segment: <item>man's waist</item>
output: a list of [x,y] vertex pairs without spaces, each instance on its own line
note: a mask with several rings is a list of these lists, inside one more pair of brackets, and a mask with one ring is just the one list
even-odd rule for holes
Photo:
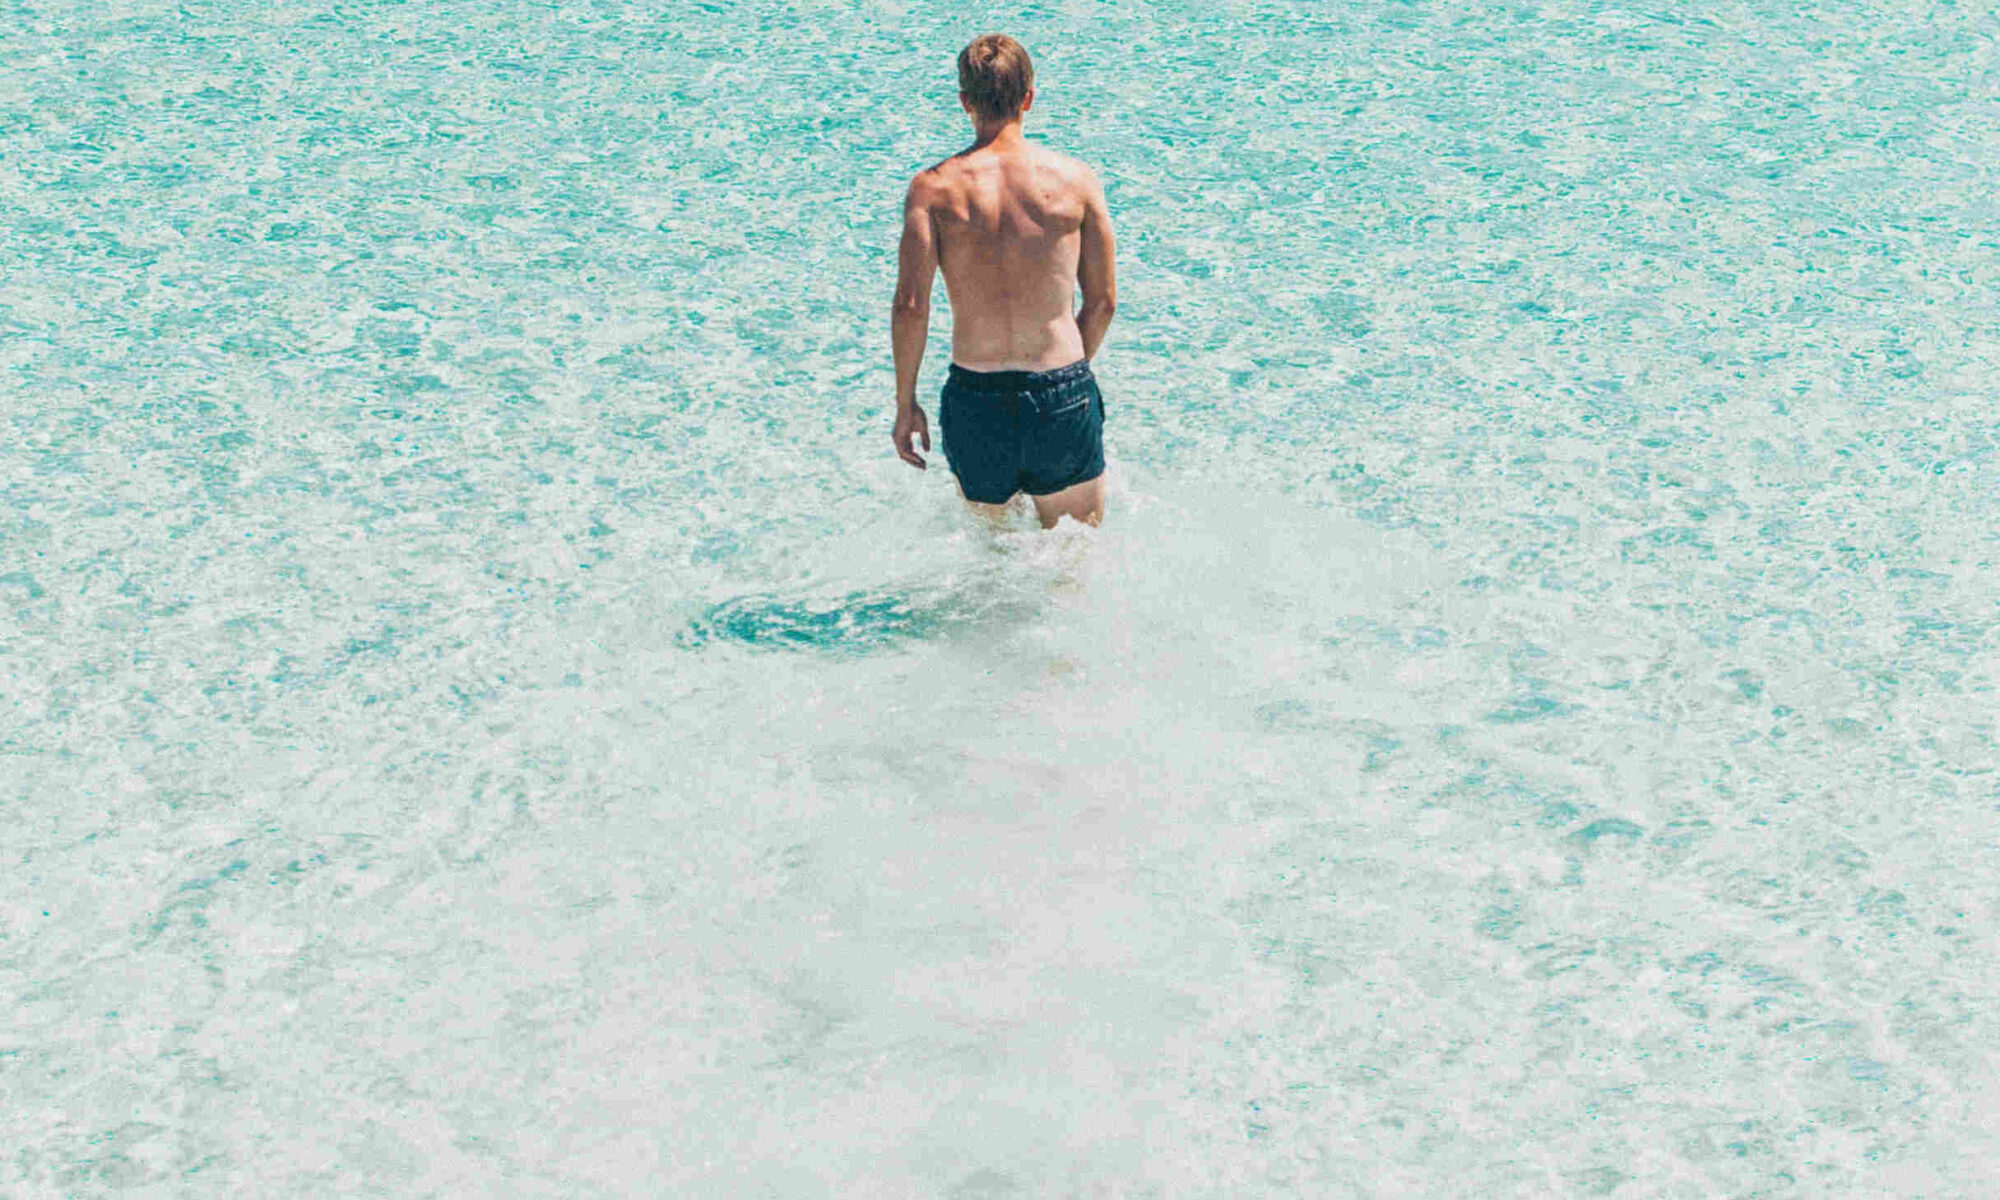
[[947,385],[964,390],[976,392],[1024,392],[1064,386],[1093,378],[1089,359],[1079,359],[1073,362],[1052,368],[1027,370],[1015,369],[992,370],[971,368],[954,362],[949,365]]

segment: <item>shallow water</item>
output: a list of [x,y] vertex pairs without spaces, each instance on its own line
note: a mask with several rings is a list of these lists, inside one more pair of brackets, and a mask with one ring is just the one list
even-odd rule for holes
[[[0,841],[0,1195],[1971,1197],[2000,1189],[1996,901],[1996,354],[2000,354],[1995,23],[1976,5],[1634,11],[1598,5],[1043,4],[968,20],[957,5],[15,4],[0,23],[0,777],[9,814]],[[1100,165],[1121,234],[1121,314],[1102,358],[1114,492],[1105,528],[991,532],[964,517],[941,466],[919,476],[889,456],[887,312],[901,181],[961,143],[950,55],[990,23],[1023,37],[1042,72],[1034,128]]]

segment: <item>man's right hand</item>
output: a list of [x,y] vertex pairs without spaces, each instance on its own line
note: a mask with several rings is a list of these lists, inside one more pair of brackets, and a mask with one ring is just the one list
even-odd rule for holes
[[917,453],[912,440],[921,441],[922,449],[928,452],[931,448],[927,417],[922,407],[914,403],[904,406],[899,406],[892,434],[898,455],[902,460],[919,469],[926,469],[927,465],[925,459]]

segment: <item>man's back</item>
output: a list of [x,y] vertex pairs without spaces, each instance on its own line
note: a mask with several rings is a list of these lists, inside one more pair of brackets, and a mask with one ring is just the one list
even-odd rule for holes
[[1044,370],[1077,361],[1087,356],[1072,308],[1087,250],[1103,254],[1109,231],[1100,187],[1090,169],[1067,157],[1013,137],[970,149],[921,174],[912,186],[912,201],[927,209],[935,232],[937,258],[953,308],[953,362],[974,370]]

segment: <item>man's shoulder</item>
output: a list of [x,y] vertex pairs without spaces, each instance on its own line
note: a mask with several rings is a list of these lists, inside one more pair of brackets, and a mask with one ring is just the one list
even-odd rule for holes
[[1085,162],[1071,155],[1043,146],[1038,146],[1036,150],[1044,168],[1055,173],[1067,184],[1081,191],[1094,191],[1101,187],[1095,170]]
[[954,168],[956,156],[931,165],[918,172],[911,180],[907,188],[908,202],[914,205],[925,206],[936,203],[950,196],[957,186]]
[[[997,166],[1004,174],[1006,169],[1000,160],[978,160],[960,152],[919,171],[909,182],[907,204],[916,207],[954,205],[970,189],[977,188],[982,180],[990,181]],[[1102,191],[1095,171],[1082,160],[1044,146],[1035,145],[1022,157],[1044,181],[1052,174],[1068,190],[1086,195]]]

